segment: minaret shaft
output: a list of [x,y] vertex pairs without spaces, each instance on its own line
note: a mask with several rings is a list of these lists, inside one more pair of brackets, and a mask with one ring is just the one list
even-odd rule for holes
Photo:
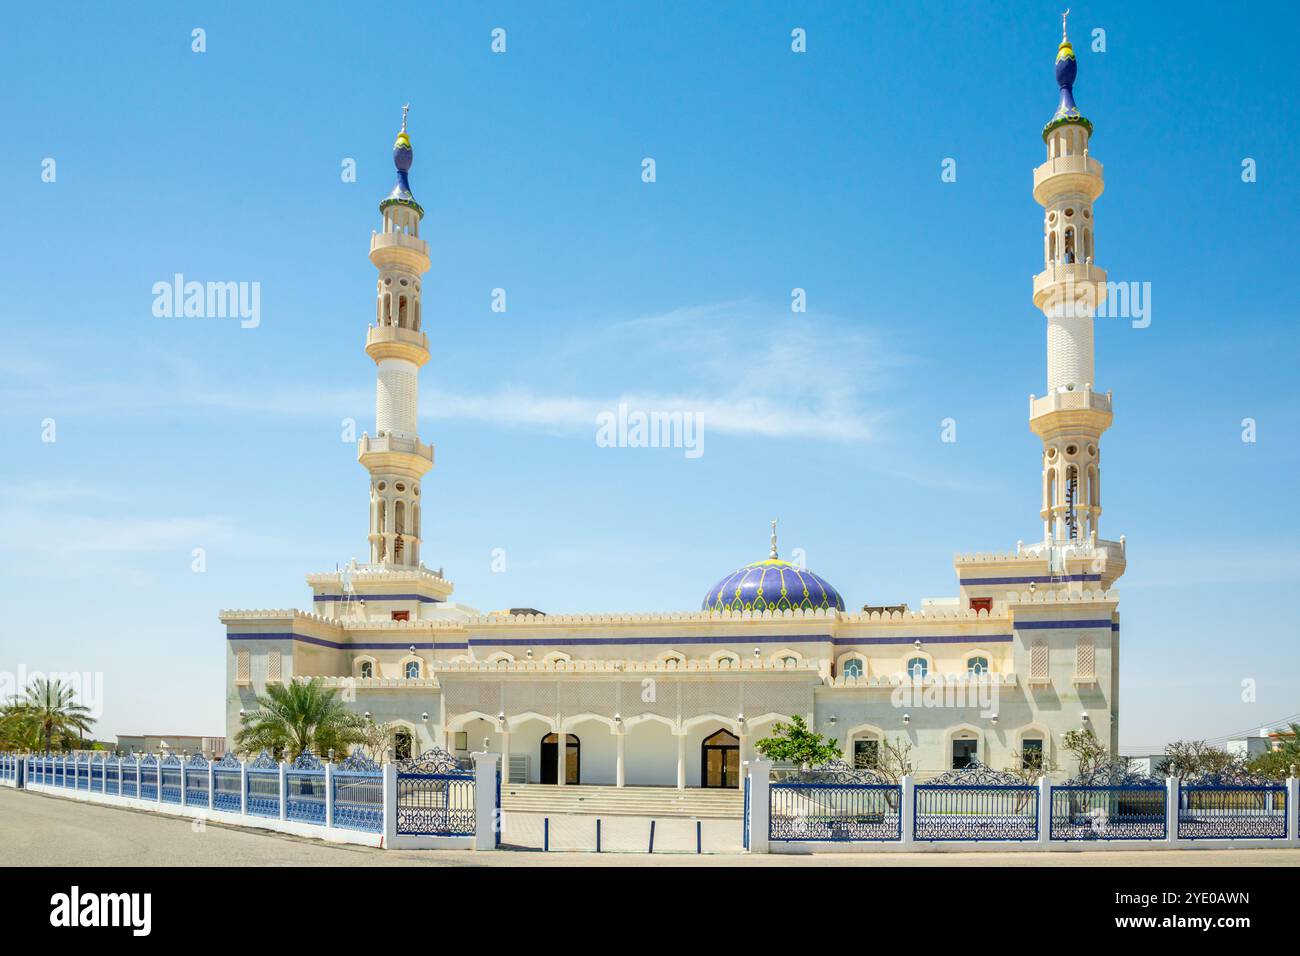
[[1043,440],[1041,517],[1047,544],[1081,544],[1098,540],[1101,510],[1100,483],[1100,437],[1112,421],[1111,395],[1095,392],[1094,314],[1106,295],[1106,272],[1095,264],[1094,204],[1104,190],[1103,167],[1088,152],[1093,126],[1077,109],[1072,88],[1078,67],[1072,47],[1064,35],[1058,51],[1055,71],[1061,94],[1057,111],[1042,133],[1047,152],[1046,162],[1034,169],[1034,198],[1044,209],[1044,269],[1033,278],[1033,302],[1045,315],[1047,330],[1047,395],[1030,401],[1030,427]]
[[422,329],[421,277],[430,267],[427,244],[418,236],[423,211],[411,194],[407,176],[413,156],[406,128],[404,107],[403,128],[393,149],[398,178],[394,191],[379,205],[383,216],[383,231],[372,235],[369,257],[378,271],[375,324],[367,330],[366,352],[376,363],[376,437],[362,436],[358,457],[370,474],[369,543],[370,563],[412,567],[420,565],[421,533],[420,480],[433,465],[433,447],[422,443],[418,434],[418,369],[429,360],[427,336]]

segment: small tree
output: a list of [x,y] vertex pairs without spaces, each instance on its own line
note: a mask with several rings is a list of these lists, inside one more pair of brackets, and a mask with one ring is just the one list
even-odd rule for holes
[[368,758],[378,763],[383,762],[386,751],[393,743],[396,726],[392,723],[386,722],[376,722],[372,718],[366,720],[360,729],[361,735],[359,745]]
[[362,739],[362,719],[346,708],[334,689],[326,688],[318,678],[303,681],[295,680],[286,685],[269,685],[264,696],[257,696],[258,709],[244,716],[242,728],[235,734],[234,745],[240,749],[255,752],[264,748],[274,756],[291,760],[306,750],[321,754],[331,751],[345,752],[350,745]]
[[1110,766],[1112,762],[1112,758],[1107,748],[1096,736],[1091,727],[1083,730],[1073,730],[1066,733],[1063,739],[1064,749],[1075,757],[1077,764],[1076,773],[1081,777]]
[[915,768],[912,756],[912,745],[910,741],[896,736],[892,741],[888,738],[881,740],[875,770],[891,783],[898,785],[901,781],[902,777],[913,773]]
[[817,765],[841,757],[842,751],[834,739],[830,737],[823,737],[808,727],[802,716],[794,716],[790,724],[778,723],[774,726],[774,736],[761,739],[755,744],[756,749],[763,757],[778,762],[788,762],[804,768]]
[[1246,771],[1252,774],[1274,780],[1284,780],[1291,775],[1292,768],[1300,764],[1300,759],[1281,750],[1259,754],[1248,762],[1245,767]]
[[1176,741],[1165,746],[1165,755],[1156,765],[1157,770],[1168,776],[1183,778],[1201,775],[1216,775],[1240,771],[1244,762],[1238,757],[1203,741]]
[[1023,783],[1029,785],[1035,784],[1040,777],[1047,776],[1061,770],[1047,753],[1040,751],[1032,751],[1027,753],[1020,750],[1013,750],[1011,754],[1011,764],[1006,768],[1006,772],[1010,773]]

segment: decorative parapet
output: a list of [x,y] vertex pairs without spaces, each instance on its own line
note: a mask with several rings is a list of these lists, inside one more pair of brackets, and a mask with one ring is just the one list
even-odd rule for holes
[[1008,606],[1066,604],[1108,604],[1117,605],[1119,601],[1119,593],[1116,589],[1098,590],[1089,590],[1085,589],[1076,592],[1068,590],[1029,591],[1017,592],[1011,591],[1007,592],[1006,598]]
[[[350,569],[349,573],[354,585],[361,583],[393,583],[405,581],[419,581],[449,586],[453,583],[443,576],[443,569],[433,570],[421,566],[417,568],[375,565],[366,565]],[[313,587],[337,584],[342,571],[309,574],[306,578],[307,583]]]
[[449,673],[636,673],[675,674],[745,672],[794,673],[804,675],[818,675],[829,669],[829,661],[808,659],[786,662],[761,659],[735,662],[704,660],[670,661],[648,661],[593,659],[579,659],[567,661],[472,661],[468,660],[434,661],[431,666],[434,671]]
[[298,682],[318,681],[323,687],[333,689],[374,690],[437,690],[440,686],[436,678],[365,678],[345,676],[320,676],[300,675],[294,678]]
[[921,688],[933,686],[968,687],[990,686],[1013,687],[1017,685],[1017,675],[1013,672],[973,676],[966,674],[932,674],[918,681],[905,674],[872,675],[859,677],[841,675],[826,681],[828,687],[851,689],[855,688],[866,689],[880,688],[890,689],[906,685],[913,685]]

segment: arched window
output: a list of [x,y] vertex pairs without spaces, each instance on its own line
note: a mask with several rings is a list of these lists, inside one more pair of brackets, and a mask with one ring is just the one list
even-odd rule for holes
[[1044,765],[1044,740],[1040,737],[1027,737],[1021,740],[1021,758],[1022,768],[1028,770],[1041,770]]
[[404,671],[406,679],[419,679],[421,668],[419,661],[408,661],[405,665]]
[[399,296],[398,317],[398,326],[404,329],[407,325],[407,297],[404,295]]
[[984,675],[989,673],[989,663],[987,657],[978,656],[967,659],[967,667],[968,675],[973,676],[977,676]]
[[374,675],[374,666],[372,661],[366,660],[368,661],[362,661],[359,668],[359,677],[366,679],[371,679]]
[[851,658],[844,663],[843,675],[847,678],[861,678],[864,672],[863,661],[859,658]]
[[928,674],[928,661],[922,657],[913,657],[907,661],[907,670],[908,676],[914,680],[924,679]]
[[401,760],[410,759],[412,755],[412,738],[410,732],[404,729],[399,729],[395,732],[394,743],[394,755],[397,760]]

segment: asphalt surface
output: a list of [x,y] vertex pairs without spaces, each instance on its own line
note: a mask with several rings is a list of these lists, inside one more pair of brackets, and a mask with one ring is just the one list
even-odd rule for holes
[[1128,865],[1204,867],[1300,866],[1300,849],[1199,850],[1024,853],[841,853],[810,855],[765,855],[665,853],[596,853],[511,850],[496,852],[449,851],[388,851],[365,847],[340,845],[264,831],[197,822],[159,814],[91,804],[0,787],[0,866],[32,865],[82,867],[143,866],[173,867],[200,866],[731,866],[740,863],[749,866],[967,866],[1120,867]]

